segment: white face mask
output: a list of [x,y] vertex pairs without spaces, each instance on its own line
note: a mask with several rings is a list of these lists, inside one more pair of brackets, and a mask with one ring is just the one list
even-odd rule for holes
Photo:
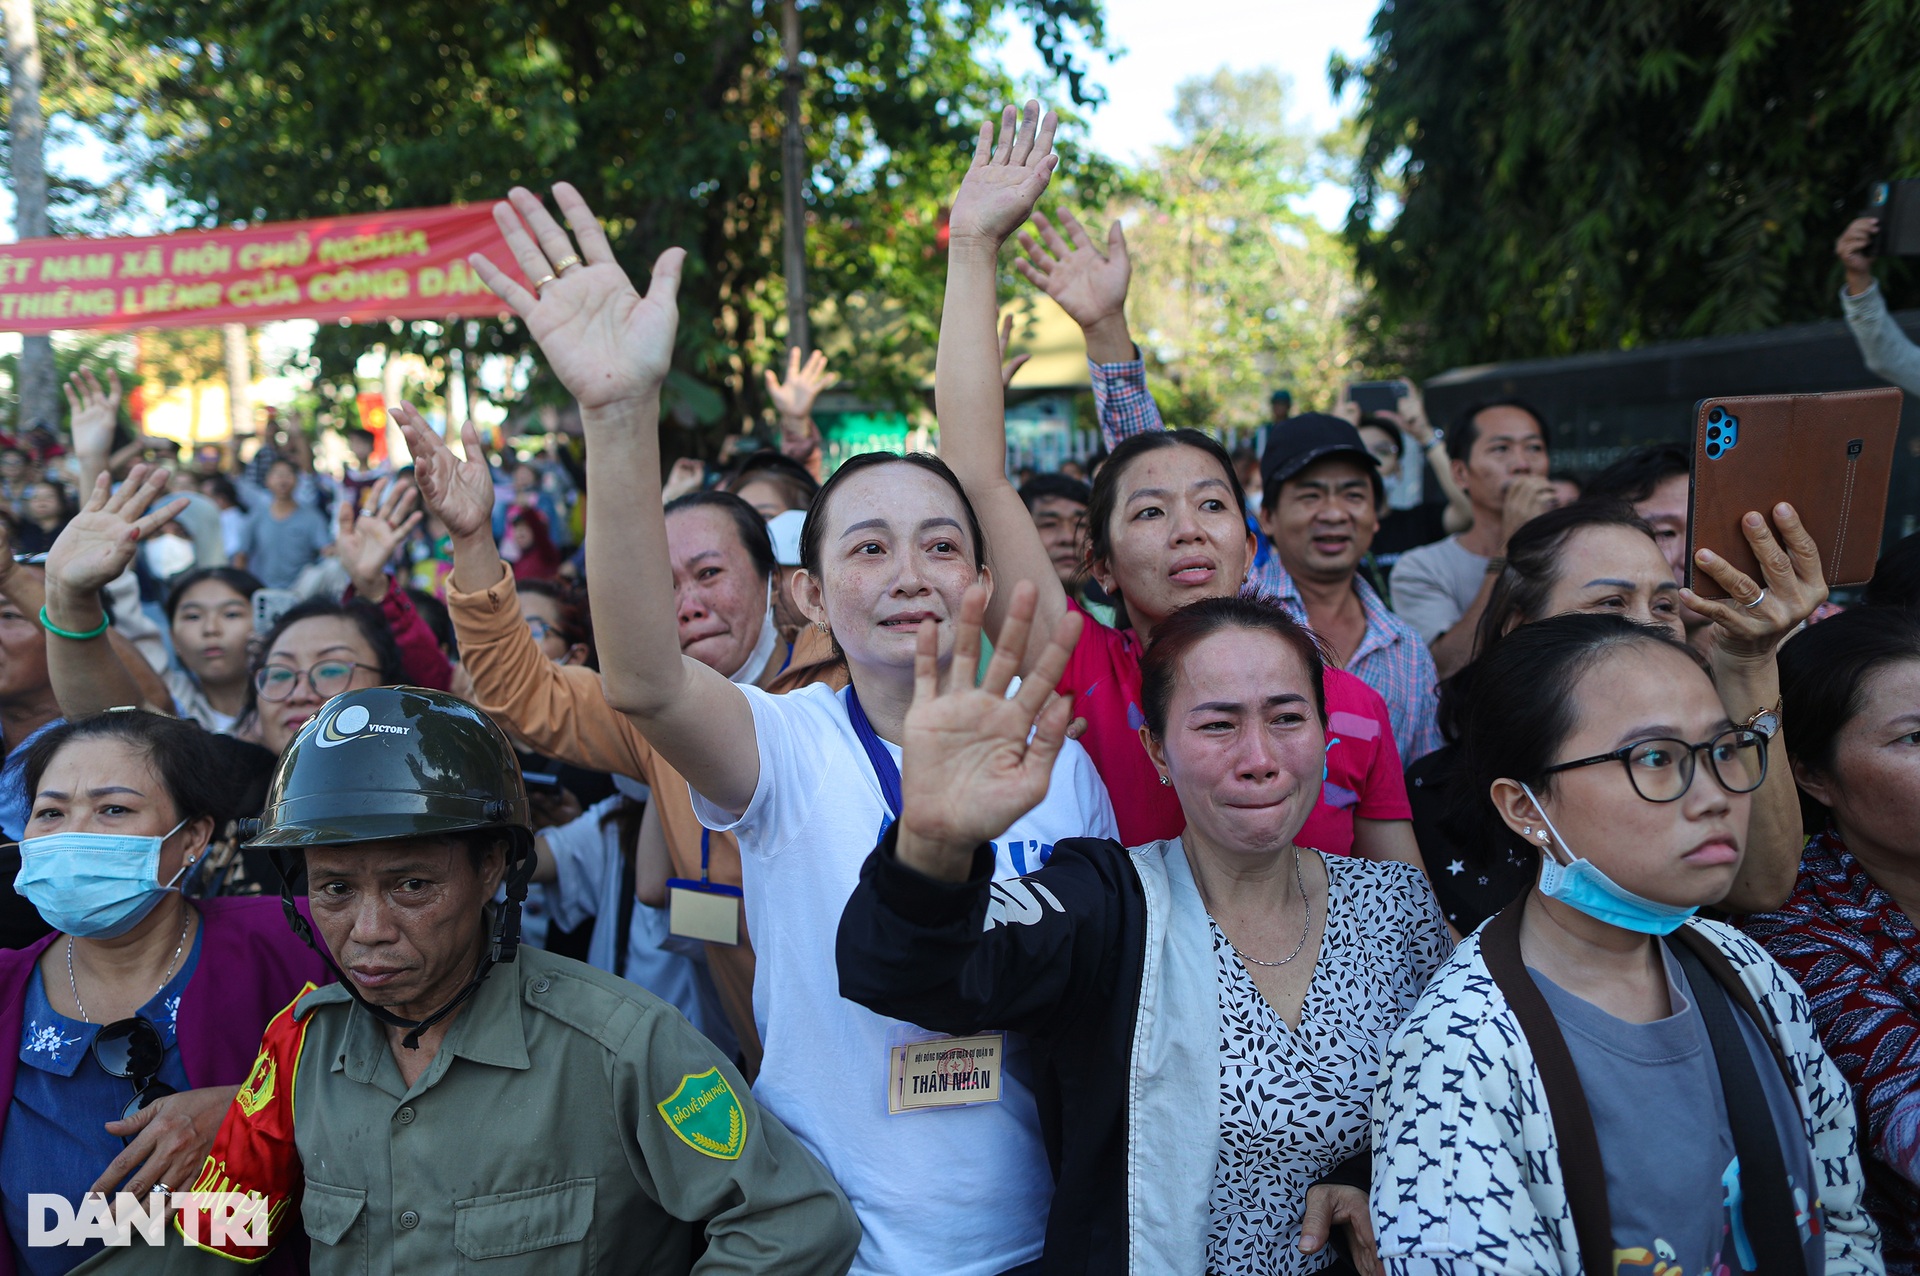
[[194,566],[196,561],[196,553],[194,543],[186,537],[166,533],[147,541],[144,547],[148,569],[163,581]]
[[[1520,786],[1535,806],[1546,826],[1538,835],[1543,857],[1539,883],[1542,894],[1600,921],[1627,930],[1655,936],[1669,935],[1697,912],[1697,906],[1683,907],[1649,900],[1622,887],[1590,861],[1576,856],[1551,822],[1542,803],[1527,785]],[[1552,843],[1558,842],[1569,860],[1563,865],[1556,857]]]
[[774,620],[773,581],[777,576],[777,570],[774,576],[768,579],[767,600],[760,633],[753,649],[740,667],[728,675],[730,681],[738,685],[754,684],[771,657],[777,638]]

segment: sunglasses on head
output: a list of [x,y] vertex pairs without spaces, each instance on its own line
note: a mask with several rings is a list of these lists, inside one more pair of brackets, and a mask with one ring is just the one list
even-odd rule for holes
[[93,1041],[92,1050],[95,1059],[108,1075],[131,1080],[135,1094],[122,1111],[120,1119],[125,1120],[159,1099],[175,1093],[174,1088],[158,1079],[165,1055],[165,1046],[154,1023],[134,1015],[103,1026]]

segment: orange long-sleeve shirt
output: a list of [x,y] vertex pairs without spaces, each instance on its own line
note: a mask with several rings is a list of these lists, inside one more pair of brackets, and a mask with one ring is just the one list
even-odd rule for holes
[[[607,702],[599,674],[589,668],[556,664],[540,650],[524,621],[512,573],[503,570],[502,580],[486,590],[464,593],[448,585],[446,600],[477,704],[536,750],[579,767],[644,779],[651,789],[675,875],[691,879],[700,877],[702,825],[694,814],[687,781],[658,754],[631,720]],[[743,919],[740,946],[707,945],[709,972],[745,1055],[749,1077],[756,1073],[762,1052],[751,1010],[755,958]],[[730,833],[713,833],[709,840],[708,877],[715,882],[739,886],[742,880],[737,842]],[[797,672],[830,656],[830,641],[811,628],[800,633],[788,669]],[[792,690],[776,676],[764,679],[771,689]],[[844,682],[845,673],[828,665],[835,676],[807,679]]]

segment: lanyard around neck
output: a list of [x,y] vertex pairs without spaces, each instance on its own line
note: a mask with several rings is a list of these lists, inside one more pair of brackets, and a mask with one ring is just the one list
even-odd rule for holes
[[851,683],[847,690],[848,715],[853,729],[865,752],[876,776],[890,815],[881,830],[899,817],[902,804],[901,776],[898,765],[872,726]]

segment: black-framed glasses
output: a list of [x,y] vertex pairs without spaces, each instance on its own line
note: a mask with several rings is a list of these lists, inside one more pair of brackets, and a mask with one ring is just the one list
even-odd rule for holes
[[1754,729],[1737,727],[1721,732],[1706,742],[1691,744],[1678,739],[1658,738],[1640,741],[1607,753],[1546,767],[1546,775],[1613,761],[1622,763],[1637,794],[1645,800],[1658,803],[1677,801],[1688,792],[1695,776],[1698,756],[1704,753],[1718,783],[1731,795],[1753,792],[1764,782],[1767,772],[1767,738]]
[[91,1048],[96,1061],[109,1075],[130,1080],[135,1092],[119,1118],[125,1120],[159,1099],[176,1093],[175,1088],[158,1079],[165,1057],[165,1046],[155,1025],[142,1017],[132,1016],[103,1026],[95,1037]]
[[284,701],[292,696],[300,679],[304,677],[316,696],[326,699],[347,690],[356,669],[365,669],[377,674],[381,671],[375,666],[343,660],[320,661],[307,670],[270,665],[258,670],[253,681],[260,698],[273,702]]

